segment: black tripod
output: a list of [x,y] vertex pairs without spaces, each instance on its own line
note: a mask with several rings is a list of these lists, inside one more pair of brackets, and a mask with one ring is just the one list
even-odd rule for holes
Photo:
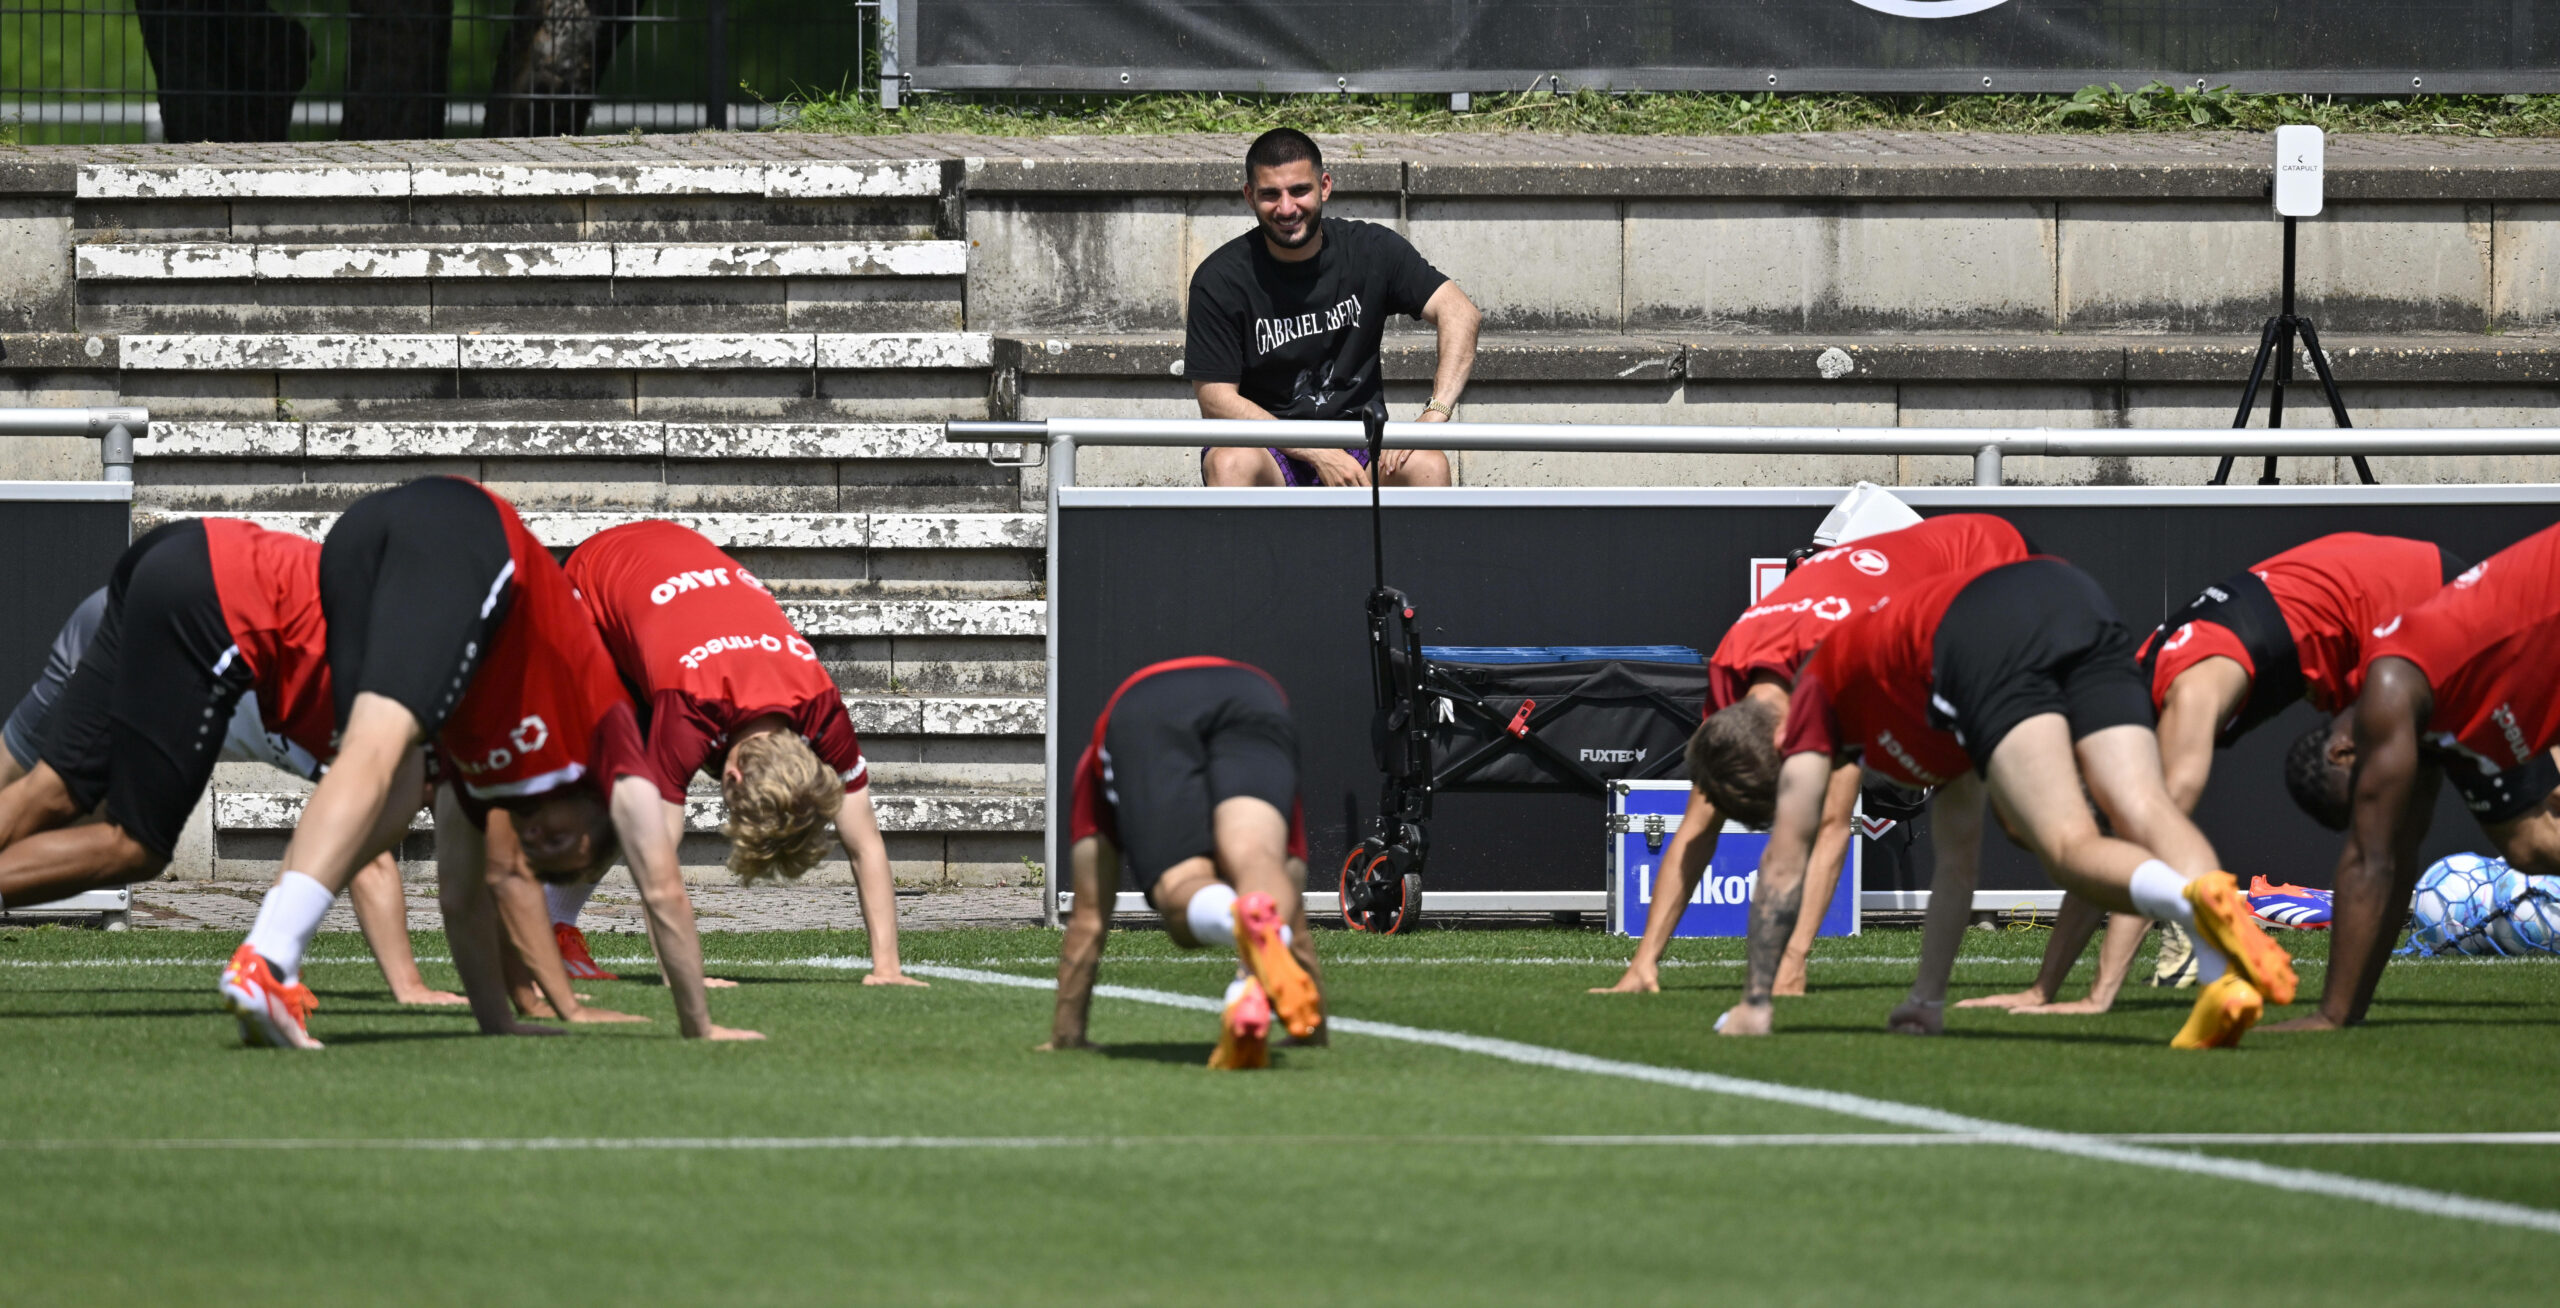
[[[2282,428],[2286,388],[2292,376],[2297,333],[2307,350],[2339,429],[2353,427],[2312,321],[2295,312],[2296,248],[2296,219],[2284,218],[2282,281],[2282,311],[2265,323],[2253,366],[2232,427],[2246,429],[2272,354],[2275,367],[2269,412],[2269,429]],[[2258,484],[2278,484],[2278,456],[2267,455]],[[2222,456],[2210,484],[2225,485],[2234,465],[2234,456]],[[2351,456],[2363,484],[2377,483],[2364,455]]]

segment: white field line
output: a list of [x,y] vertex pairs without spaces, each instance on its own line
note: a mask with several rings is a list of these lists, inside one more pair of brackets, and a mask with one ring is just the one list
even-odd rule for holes
[[[2183,1152],[2009,1124],[1857,1095],[1603,1058],[1502,1039],[1335,1016],[1328,1021],[1337,1032],[1451,1049],[1524,1065],[1629,1080],[1824,1111],[1889,1125],[1945,1134],[1994,1136],[2013,1146],[2063,1155],[2242,1182],[2282,1190],[2340,1198],[2425,1214],[2560,1234],[2560,1212],[2389,1183],[2239,1159]],[[1222,1010],[1218,999],[1124,986],[1098,985],[1095,995],[1213,1013]],[[1054,980],[954,967],[915,964],[906,970],[932,976],[1034,990],[1054,990]]]
[[[1940,1136],[2235,1181],[2299,1193],[2317,1194],[2430,1215],[2560,1234],[2560,1212],[2389,1183],[2239,1159],[2172,1151],[2120,1139],[2023,1127],[1852,1094],[1602,1058],[1508,1040],[1334,1016],[1329,1025],[1341,1033],[1440,1047],[1530,1066],[1602,1076],[1820,1110]],[[916,974],[1029,990],[1055,990],[1055,980],[937,964],[911,964],[905,969]],[[1222,1010],[1218,999],[1107,983],[1094,988],[1097,996],[1211,1013]],[[819,956],[793,961],[793,965],[865,970],[871,962],[859,956]],[[2338,1143],[2364,1143],[2353,1137],[2330,1137]],[[47,1142],[20,1142],[16,1147],[44,1147]],[[2215,1136],[2211,1143],[2246,1143]],[[2208,1143],[2183,1135],[2175,1142]]]
[[[1342,1147],[1346,1146],[1726,1149],[1737,1148],[2014,1147],[2018,1142],[2012,1134],[1876,1133],[1537,1135],[1220,1135],[690,1137],[573,1137],[125,1138],[0,1140],[0,1151],[48,1152],[319,1151],[489,1152],[662,1151],[865,1151],[1128,1149],[1155,1147],[1233,1147],[1242,1142],[1275,1147]],[[2230,1134],[2107,1135],[2087,1139],[2143,1144],[2165,1143],[2231,1146],[2310,1145],[2560,1145],[2560,1132],[2529,1133]]]

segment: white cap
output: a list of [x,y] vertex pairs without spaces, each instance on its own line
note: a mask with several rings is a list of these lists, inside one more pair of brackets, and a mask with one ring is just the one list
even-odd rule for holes
[[1885,489],[1872,483],[1861,481],[1829,513],[1814,533],[1815,543],[1826,548],[1854,540],[1903,529],[1920,523],[1923,518]]

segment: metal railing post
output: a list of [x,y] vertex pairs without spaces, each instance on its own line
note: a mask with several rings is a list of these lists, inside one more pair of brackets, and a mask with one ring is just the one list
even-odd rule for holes
[[[1076,440],[1063,435],[1050,441],[1045,544],[1046,610],[1044,617],[1046,665],[1043,793],[1045,857],[1043,871],[1043,923],[1050,928],[1059,926],[1059,895],[1071,850],[1064,834],[1066,816],[1058,802],[1058,786],[1066,783],[1061,768],[1060,746],[1061,736],[1059,685],[1055,674],[1059,653],[1059,627],[1054,599],[1058,593],[1059,552],[1057,542],[1061,490],[1073,484]],[[1109,880],[1116,886],[1116,871]]]
[[136,443],[148,431],[149,410],[136,408],[89,409],[0,408],[0,436],[89,437],[99,440],[103,482],[126,483],[132,482]]
[[1974,458],[1974,485],[1982,487],[1994,487],[2002,485],[2003,475],[2003,451],[1999,444],[1985,444],[1976,451]]
[[708,70],[705,105],[705,126],[712,130],[725,130],[728,126],[731,70],[728,46],[727,0],[708,0],[705,57]]

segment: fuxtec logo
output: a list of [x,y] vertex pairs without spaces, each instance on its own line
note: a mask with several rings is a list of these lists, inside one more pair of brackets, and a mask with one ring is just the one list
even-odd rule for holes
[[1869,576],[1884,576],[1890,569],[1889,559],[1880,551],[1868,548],[1855,551],[1849,557],[1850,565],[1863,574]]
[[1964,16],[1989,10],[2007,2],[2007,0],[1852,0],[1859,6],[1895,16],[1925,19],[1939,19]]
[[1649,750],[1607,749],[1592,749],[1586,748],[1579,751],[1579,761],[1587,763],[1641,763],[1646,759]]

